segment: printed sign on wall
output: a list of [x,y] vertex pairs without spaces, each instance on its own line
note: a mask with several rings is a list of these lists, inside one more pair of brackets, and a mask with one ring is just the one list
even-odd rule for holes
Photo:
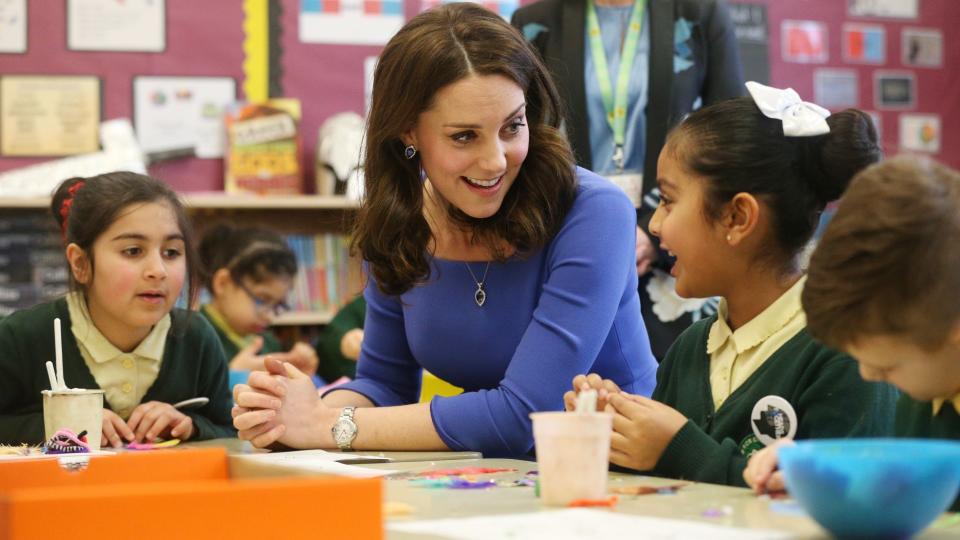
[[854,23],[843,24],[842,42],[843,46],[843,57],[845,61],[851,63],[884,64],[886,60],[885,47],[886,43],[885,28],[880,25],[870,25]]
[[857,17],[877,17],[890,18],[913,19],[917,18],[919,13],[919,0],[848,0],[848,12],[850,16]]
[[302,42],[316,43],[383,45],[404,25],[403,0],[300,0],[299,37]]
[[902,32],[902,61],[904,65],[924,67],[943,67],[943,36],[941,30],[922,28],[904,28]]
[[826,24],[816,21],[783,20],[781,27],[783,59],[788,62],[811,63],[825,63],[829,56],[828,51],[827,28]]
[[814,71],[814,102],[821,106],[833,110],[851,107],[857,107],[859,103],[859,91],[858,76],[856,70],[848,69],[836,69],[822,68]]
[[896,109],[909,109],[914,107],[916,97],[915,78],[913,72],[902,72],[876,71],[875,76],[875,100],[877,108]]
[[934,153],[939,152],[941,144],[941,120],[939,115],[923,114],[902,114],[899,119],[900,139],[900,145],[903,150],[920,151]]

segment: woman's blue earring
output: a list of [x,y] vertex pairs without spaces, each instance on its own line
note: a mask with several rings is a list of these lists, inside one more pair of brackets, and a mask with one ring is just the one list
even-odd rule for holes
[[409,160],[416,156],[417,150],[413,145],[409,145],[404,148],[404,157],[408,160]]

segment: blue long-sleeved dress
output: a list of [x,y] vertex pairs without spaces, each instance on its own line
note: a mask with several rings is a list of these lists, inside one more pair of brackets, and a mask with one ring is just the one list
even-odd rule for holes
[[[618,383],[627,392],[649,396],[655,386],[656,366],[640,313],[635,265],[635,211],[627,197],[617,187],[586,169],[577,169],[577,197],[559,232],[548,245],[526,257],[514,256],[504,263],[492,262],[485,280],[486,301],[481,308],[474,302],[475,283],[464,262],[433,258],[428,281],[395,298],[381,293],[371,279],[364,293],[368,304],[364,338],[355,381],[336,388],[357,391],[380,407],[415,403],[419,395],[421,367],[464,390],[462,395],[432,399],[431,417],[441,438],[453,450],[481,450],[485,456],[522,456],[533,448],[530,412],[563,409],[562,397],[576,374],[595,372]],[[475,278],[482,279],[486,262],[470,263]]]

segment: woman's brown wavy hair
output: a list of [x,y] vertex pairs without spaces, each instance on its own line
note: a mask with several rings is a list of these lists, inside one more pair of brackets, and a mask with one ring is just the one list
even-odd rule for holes
[[524,90],[530,139],[528,155],[496,215],[483,219],[472,218],[452,206],[447,211],[452,221],[472,229],[475,243],[488,247],[498,261],[506,258],[501,241],[509,242],[521,255],[543,247],[557,232],[575,197],[576,182],[574,161],[570,147],[560,131],[561,107],[557,91],[542,61],[517,30],[493,12],[470,2],[439,6],[413,18],[388,42],[376,66],[366,137],[365,168],[365,195],[354,231],[354,245],[368,263],[370,274],[385,294],[400,295],[428,278],[431,232],[423,213],[423,183],[419,158],[405,160],[400,136],[414,127],[420,114],[431,107],[438,90],[471,75],[499,75],[507,77]]

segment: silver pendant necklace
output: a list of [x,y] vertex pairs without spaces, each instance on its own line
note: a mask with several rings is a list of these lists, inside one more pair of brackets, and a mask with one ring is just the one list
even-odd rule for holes
[[475,303],[480,307],[484,305],[486,298],[486,293],[484,289],[484,285],[490,266],[490,261],[488,261],[482,279],[478,281],[469,264],[465,262],[464,263],[470,275],[477,287],[474,296]]

